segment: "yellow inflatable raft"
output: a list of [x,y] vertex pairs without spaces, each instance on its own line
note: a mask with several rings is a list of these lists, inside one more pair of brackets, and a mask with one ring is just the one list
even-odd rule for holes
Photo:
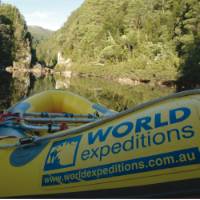
[[175,94],[145,103],[120,113],[115,112],[100,105],[94,104],[81,97],[65,91],[50,90],[33,96],[15,105],[6,112],[1,114],[0,121],[0,197],[41,197],[56,197],[69,198],[77,197],[81,198],[128,197],[186,197],[186,194],[190,197],[200,194],[199,184],[200,180],[200,90],[194,90]]

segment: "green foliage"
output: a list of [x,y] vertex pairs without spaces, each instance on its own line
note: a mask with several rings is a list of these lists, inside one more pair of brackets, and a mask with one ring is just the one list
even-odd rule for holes
[[197,0],[184,0],[180,2],[181,6],[181,8],[179,12],[177,18],[178,16],[177,21],[175,25],[175,38],[177,49],[178,52],[180,56],[183,56],[188,54],[190,50],[190,46],[194,43],[196,37],[198,36],[200,29],[199,25],[200,21],[200,14],[199,16],[200,8],[200,2]]
[[30,53],[30,35],[28,34],[26,24],[23,17],[17,8],[8,4],[0,4],[0,67],[5,67],[9,65],[12,65],[13,61],[17,62],[26,58],[27,54],[27,52]]
[[200,85],[200,80],[199,76],[200,70],[200,56],[199,58],[200,50],[199,46],[200,44],[200,2],[197,0],[184,0],[180,2],[181,8],[179,11],[178,15],[178,19],[175,28],[175,35],[174,39],[176,43],[178,53],[181,61],[180,62],[181,64],[179,68],[179,89],[188,88],[193,88]]
[[45,39],[48,39],[53,33],[53,31],[46,29],[43,28],[38,26],[28,26],[28,30],[31,34],[35,43],[37,44],[41,41]]
[[[194,50],[200,34],[200,4],[199,0],[117,0],[85,0],[82,6],[71,14],[68,20],[60,30],[55,33],[47,40],[40,43],[37,49],[39,60],[51,65],[56,62],[57,53],[61,51],[66,58],[70,58],[75,62],[83,63],[98,62],[106,64],[115,64],[120,67],[122,62],[124,67],[121,74],[129,70],[129,75],[139,70],[154,71],[165,73],[172,71],[171,77],[175,78],[179,68],[180,77],[187,77],[191,67],[187,66],[191,59],[189,55],[195,54],[196,50]],[[184,69],[188,67],[189,71]]]
[[[14,40],[13,36],[13,32],[11,28],[11,23],[9,19],[2,15],[0,15],[0,66],[7,66],[12,64],[13,56],[14,56],[12,50],[14,47],[14,45],[13,40]],[[8,59],[5,59],[6,58]]]
[[173,13],[170,9],[171,4],[171,0],[159,1],[152,0],[148,1],[142,0],[117,0],[119,1],[111,0],[86,0],[80,8],[75,11],[61,29],[54,34],[50,39],[40,44],[37,50],[41,60],[49,62],[50,57],[56,58],[57,51],[63,52],[66,58],[70,57],[75,60],[90,61],[99,59],[103,62],[121,62],[128,59],[133,55],[135,50],[145,43],[151,42],[155,43],[160,42],[167,41],[172,38],[173,20]]
[[[49,38],[53,33],[53,31],[46,29],[43,28],[38,26],[28,26],[28,30],[31,35],[32,47],[32,63],[34,63],[34,65],[37,61],[38,60],[37,57],[41,58],[41,53],[37,54],[36,53],[36,49],[39,43],[40,43],[44,40]],[[42,64],[45,64],[43,61]],[[55,64],[54,62],[52,65]]]
[[57,33],[56,33],[51,36],[51,39],[43,40],[38,43],[38,45],[36,45],[36,54],[37,60],[41,63],[50,67],[55,65],[57,61],[57,54],[59,50],[58,45],[56,42],[57,37],[58,39]]
[[188,89],[195,88],[197,85],[199,88],[200,84],[200,75],[199,77],[200,71],[200,38],[196,40],[195,40],[193,44],[188,47],[187,47],[189,52],[190,52],[186,57],[185,55],[184,59],[181,64],[180,69],[179,85],[180,89],[184,89],[184,88]]

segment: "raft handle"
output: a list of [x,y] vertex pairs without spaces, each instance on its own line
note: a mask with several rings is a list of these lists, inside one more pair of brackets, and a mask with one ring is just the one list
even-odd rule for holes
[[35,138],[33,137],[23,137],[25,138],[20,138],[19,141],[20,145],[26,145],[31,144],[35,142]]

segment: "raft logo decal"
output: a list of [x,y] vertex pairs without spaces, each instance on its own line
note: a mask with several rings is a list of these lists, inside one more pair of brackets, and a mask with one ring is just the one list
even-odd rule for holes
[[45,171],[50,170],[52,170],[64,168],[75,166],[76,162],[77,159],[76,159],[80,142],[81,140],[81,136],[77,136],[72,138],[67,138],[67,139],[55,142],[53,144],[47,156],[44,168]]

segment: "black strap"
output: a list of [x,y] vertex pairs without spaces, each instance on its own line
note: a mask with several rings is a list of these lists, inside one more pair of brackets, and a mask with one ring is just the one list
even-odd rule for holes
[[42,112],[41,115],[41,117],[49,117],[49,116],[48,112]]
[[75,116],[71,113],[65,113],[64,116],[67,117],[71,117],[71,118]]
[[52,124],[50,122],[48,125],[48,133],[51,133],[52,131]]

